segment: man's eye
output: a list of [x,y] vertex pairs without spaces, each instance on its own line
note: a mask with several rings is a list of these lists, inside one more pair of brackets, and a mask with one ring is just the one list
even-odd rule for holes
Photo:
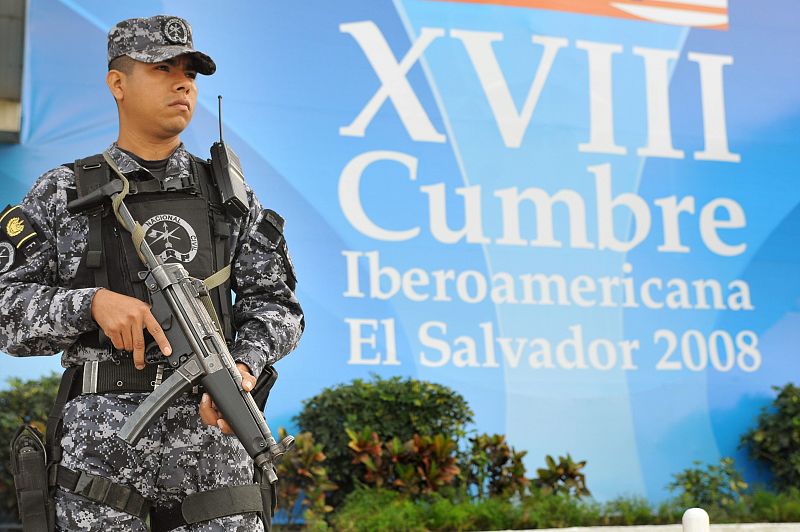
[[156,69],[168,72],[169,70],[169,66],[167,65],[159,65],[155,67],[157,68]]

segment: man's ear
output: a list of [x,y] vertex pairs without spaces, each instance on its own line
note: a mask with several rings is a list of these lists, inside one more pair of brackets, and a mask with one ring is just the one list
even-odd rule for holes
[[124,92],[124,88],[125,74],[117,70],[109,70],[106,76],[106,83],[116,101],[119,102],[123,100]]

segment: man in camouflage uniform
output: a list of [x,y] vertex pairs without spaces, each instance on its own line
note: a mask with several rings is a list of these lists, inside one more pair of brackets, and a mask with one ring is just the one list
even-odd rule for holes
[[[7,212],[0,221],[0,251],[11,252],[10,260],[0,260],[0,349],[18,357],[62,353],[63,367],[113,359],[144,369],[144,329],[148,330],[166,356],[172,349],[146,302],[102,287],[75,288],[73,282],[82,267],[87,247],[87,215],[68,213],[65,205],[75,197],[75,174],[68,166],[60,166],[41,176],[19,206]],[[82,471],[134,488],[155,507],[178,509],[185,496],[223,486],[252,484],[253,464],[207,395],[183,394],[146,432],[136,447],[129,447],[114,436],[148,393],[83,394],[71,400],[65,407],[61,466]],[[193,49],[190,26],[177,17],[159,16],[120,22],[109,33],[108,49],[109,71],[106,81],[118,105],[120,127],[118,140],[107,151],[131,182],[155,178],[166,184],[183,179],[191,172],[191,158],[178,137],[190,121],[197,98],[196,73],[212,74],[216,67],[210,57]],[[242,373],[245,389],[251,389],[262,370],[288,354],[298,343],[304,324],[301,309],[294,294],[294,272],[287,255],[264,230],[266,217],[275,214],[265,209],[247,186],[248,212],[231,224],[230,239],[231,286],[237,295],[232,317],[238,334],[230,350]],[[56,491],[57,529],[73,531],[146,531],[143,520],[60,488]],[[249,513],[215,519],[175,529],[197,531],[262,531],[258,514]],[[79,336],[101,329],[115,347],[88,347],[78,340]]]

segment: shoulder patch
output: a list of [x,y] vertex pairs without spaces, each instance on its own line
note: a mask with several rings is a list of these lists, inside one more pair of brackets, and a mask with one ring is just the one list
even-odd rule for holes
[[14,264],[16,256],[15,250],[12,244],[4,240],[0,240],[0,274],[7,272]]
[[10,244],[15,251],[22,251],[27,254],[31,252],[37,248],[39,243],[38,234],[33,225],[19,205],[12,206],[8,205],[0,214],[0,237],[6,242]]
[[283,233],[285,221],[279,214],[270,209],[264,209],[261,214],[256,230],[261,236],[267,240],[266,244],[279,254],[283,262],[285,272],[287,273],[289,287],[294,291],[297,279],[294,265],[289,255],[288,248]]

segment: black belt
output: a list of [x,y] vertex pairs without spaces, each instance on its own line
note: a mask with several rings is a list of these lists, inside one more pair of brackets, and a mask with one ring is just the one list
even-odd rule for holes
[[[94,361],[85,363],[79,372],[78,379],[82,384],[81,389],[81,394],[124,393],[133,392],[148,393],[152,391],[173,373],[173,369],[160,365],[147,364],[143,370],[135,369],[132,359],[128,358],[123,360]],[[191,388],[191,393],[199,393],[199,387]]]

